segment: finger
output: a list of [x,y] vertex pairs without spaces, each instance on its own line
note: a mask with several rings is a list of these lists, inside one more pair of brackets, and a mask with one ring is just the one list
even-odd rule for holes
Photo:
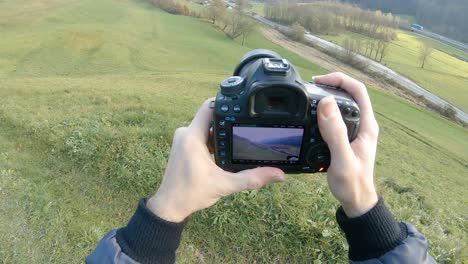
[[260,167],[253,169],[246,170],[236,173],[228,173],[228,177],[232,187],[230,191],[233,193],[248,190],[254,190],[259,189],[268,184],[276,182],[283,182],[287,179],[283,171],[277,168],[269,167]]
[[214,100],[214,98],[210,98],[205,101],[200,108],[191,123],[189,127],[190,127],[192,133],[193,133],[197,136],[202,137],[204,141],[208,140],[210,126],[211,126],[212,119],[213,113],[213,109],[210,108],[210,102]]
[[352,150],[349,141],[347,132],[347,128],[342,118],[340,113],[336,102],[333,96],[327,96],[319,102],[318,109],[318,123],[320,131],[322,137],[328,145],[331,154],[332,160],[349,160],[352,156]]
[[376,135],[376,122],[373,111],[370,99],[366,88],[364,84],[342,73],[336,72],[327,75],[319,76],[314,77],[314,81],[318,83],[339,87],[348,92],[356,101],[359,106],[361,115],[361,122],[360,126],[359,133],[370,135]]

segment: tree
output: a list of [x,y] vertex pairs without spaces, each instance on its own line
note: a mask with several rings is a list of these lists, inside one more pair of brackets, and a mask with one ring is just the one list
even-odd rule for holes
[[243,36],[242,45],[244,44],[245,39],[249,33],[254,29],[255,23],[251,18],[244,14],[235,11],[232,13],[227,15],[225,19],[225,25],[223,30],[228,37],[234,39],[242,35]]
[[247,18],[246,20],[245,18],[241,26],[242,38],[242,46],[244,45],[245,39],[253,30],[256,24],[252,19]]
[[433,49],[429,44],[425,43],[420,47],[420,55],[419,60],[421,64],[420,68],[424,68],[425,63],[427,59],[431,54],[433,50]]
[[248,9],[250,8],[250,4],[249,0],[236,0],[235,8],[231,11],[226,13],[223,19],[224,23],[223,30],[228,37],[234,39],[243,35],[242,44],[243,45],[248,34],[253,30],[255,23],[247,14]]
[[211,18],[212,24],[215,24],[217,19],[218,19],[224,16],[226,11],[224,4],[222,0],[213,0],[210,5],[208,9],[209,15],[210,20]]
[[249,0],[236,0],[235,3],[235,10],[240,13],[243,14],[245,14],[250,7],[250,3]]
[[304,39],[305,30],[303,26],[298,23],[294,23],[291,27],[291,38],[297,41],[303,41]]
[[378,60],[380,63],[387,54],[387,50],[389,43],[389,42],[383,40],[379,40],[378,42],[380,57],[379,56]]

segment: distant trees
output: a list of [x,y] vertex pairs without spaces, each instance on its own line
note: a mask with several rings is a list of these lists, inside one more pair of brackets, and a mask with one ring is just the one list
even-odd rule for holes
[[398,25],[399,19],[391,14],[384,14],[379,11],[373,11],[363,10],[355,6],[344,4],[337,2],[315,2],[311,3],[291,4],[279,2],[265,5],[265,16],[273,20],[285,23],[292,24],[296,22],[300,24],[310,31],[317,34],[328,34],[344,30],[355,32],[374,38],[381,39],[387,41],[394,39],[396,36],[394,30]]
[[427,59],[431,54],[433,51],[433,47],[426,43],[422,43],[424,44],[420,47],[420,53],[419,60],[421,64],[420,68],[424,68],[425,63]]
[[320,1],[309,3],[291,4],[279,2],[267,4],[265,7],[265,14],[268,18],[285,23],[292,24],[290,37],[296,40],[301,40],[303,33],[306,29],[315,34],[331,34],[344,30],[350,31],[365,35],[372,39],[366,41],[356,40],[351,38],[345,39],[341,44],[345,50],[340,56],[345,61],[351,64],[356,64],[358,60],[354,57],[359,53],[380,62],[385,58],[391,40],[396,39],[396,34],[395,29],[398,25],[399,19],[391,14],[385,14],[379,11],[373,11],[363,10],[355,6],[350,5],[337,2],[329,2]]
[[[370,40],[368,42],[369,44],[366,43],[366,51],[365,55],[370,58],[372,58],[378,62],[382,62],[383,58],[387,55],[387,49],[390,43],[387,41],[380,39],[376,41]],[[367,49],[367,45],[369,45],[369,49]],[[366,52],[369,51],[369,53]]]
[[242,36],[242,45],[244,45],[246,37],[252,32],[256,24],[247,14],[250,7],[250,2],[247,0],[236,0],[235,4],[235,8],[231,10],[227,10],[223,16],[221,25],[219,26],[227,36],[233,39],[237,38]]
[[218,19],[222,19],[225,14],[226,14],[226,10],[224,2],[221,0],[213,0],[210,5],[208,9],[208,14],[209,18],[212,22],[212,24],[215,24]]
[[341,0],[343,1],[355,4],[367,9],[376,10],[381,10],[385,12],[390,12],[396,14],[407,14],[415,17],[417,22],[430,30],[462,41],[468,44],[468,4],[466,0],[390,0]]
[[203,18],[207,19],[216,27],[220,29],[230,38],[234,39],[242,36],[242,44],[243,46],[247,37],[255,27],[256,23],[247,13],[251,7],[249,0],[236,0],[233,8],[227,9],[223,0],[212,0],[206,13],[191,13],[187,6],[175,0],[147,0],[149,1],[158,7],[172,14],[189,15],[199,18]]
[[188,7],[186,5],[176,1],[172,0],[150,0],[151,3],[164,10],[169,13],[181,15],[188,16],[190,15],[190,11]]

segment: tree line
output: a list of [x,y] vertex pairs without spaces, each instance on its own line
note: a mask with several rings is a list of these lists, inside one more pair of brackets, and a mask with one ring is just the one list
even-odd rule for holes
[[397,37],[394,29],[398,27],[399,19],[391,14],[385,14],[380,11],[374,11],[364,10],[352,5],[335,2],[320,2],[292,4],[283,2],[267,3],[265,6],[265,16],[270,19],[287,24],[299,23],[309,31],[316,34],[326,34],[335,33],[341,30],[346,30],[358,33],[374,38],[389,41]]
[[191,15],[191,13],[187,5],[181,3],[177,1],[171,0],[149,0],[151,3],[165,11],[172,14],[175,14],[187,16]]
[[249,0],[236,0],[234,4],[228,5],[222,0],[210,0],[207,12],[198,12],[190,11],[186,4],[176,0],[147,0],[156,6],[169,13],[178,15],[191,16],[211,22],[213,26],[221,30],[230,38],[234,39],[242,36],[242,45],[244,45],[245,39],[253,30],[256,24],[254,20],[247,15],[251,7]]
[[417,22],[430,30],[443,35],[468,43],[468,2],[465,0],[394,0],[342,0],[346,2],[356,4],[364,8],[375,10],[381,10],[385,12],[390,12],[396,14],[401,14],[414,16]]

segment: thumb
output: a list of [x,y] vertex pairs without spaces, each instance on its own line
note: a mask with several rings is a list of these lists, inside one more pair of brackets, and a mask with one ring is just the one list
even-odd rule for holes
[[286,179],[285,173],[281,170],[277,168],[269,167],[260,167],[258,168],[245,170],[237,173],[230,173],[229,175],[232,185],[232,192],[239,192],[247,190],[252,190],[259,189],[268,184],[276,182],[284,182]]
[[352,152],[349,142],[347,134],[347,128],[343,120],[336,102],[333,96],[327,96],[319,102],[318,109],[318,123],[320,131],[322,137],[328,145],[331,153],[332,158],[342,159],[346,159]]

